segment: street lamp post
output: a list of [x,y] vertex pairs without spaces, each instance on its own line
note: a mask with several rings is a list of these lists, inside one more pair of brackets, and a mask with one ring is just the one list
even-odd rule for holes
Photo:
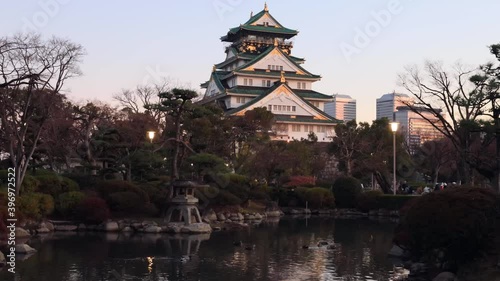
[[391,126],[391,130],[393,133],[393,194],[396,195],[396,133],[398,129],[399,123],[395,122],[391,122],[390,124]]
[[148,139],[149,137],[151,144],[155,136],[155,131],[148,131],[147,133],[148,135]]

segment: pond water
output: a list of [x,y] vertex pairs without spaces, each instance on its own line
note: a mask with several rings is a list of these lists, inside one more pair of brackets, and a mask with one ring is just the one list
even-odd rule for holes
[[[137,235],[91,233],[83,234],[56,234],[40,239],[33,239],[29,244],[39,251],[23,261],[17,260],[15,277],[4,269],[0,272],[0,280],[41,281],[79,281],[83,280],[102,281],[149,280],[153,281],[200,280],[236,280],[240,281],[261,280],[388,280],[392,269],[392,263],[386,255],[390,248],[394,224],[371,221],[367,219],[343,220],[328,218],[315,217],[308,219],[286,218],[273,222],[267,222],[247,230],[232,232],[215,232],[211,234],[174,236],[163,234],[147,234]],[[317,246],[319,241],[335,242],[337,246],[333,249]],[[235,246],[234,241],[241,241],[243,246]],[[309,249],[304,249],[303,245],[310,245]]]

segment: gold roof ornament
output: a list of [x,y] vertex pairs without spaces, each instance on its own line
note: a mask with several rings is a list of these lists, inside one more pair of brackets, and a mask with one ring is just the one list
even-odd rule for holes
[[251,11],[250,16],[251,19],[253,16],[253,11]]
[[282,69],[281,74],[280,81],[281,83],[285,83],[286,81],[285,74],[284,76],[285,73]]
[[266,11],[267,13],[268,9],[267,2],[265,2],[264,11]]
[[216,65],[213,65],[212,72],[215,72],[216,70]]

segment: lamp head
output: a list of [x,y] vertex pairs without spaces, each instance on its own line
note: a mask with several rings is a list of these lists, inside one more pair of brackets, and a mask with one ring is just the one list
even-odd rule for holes
[[148,131],[147,134],[148,134],[148,138],[152,141],[153,140],[155,135],[155,131]]
[[390,123],[391,129],[391,131],[395,133],[396,132],[397,132],[399,124],[398,122],[392,122]]

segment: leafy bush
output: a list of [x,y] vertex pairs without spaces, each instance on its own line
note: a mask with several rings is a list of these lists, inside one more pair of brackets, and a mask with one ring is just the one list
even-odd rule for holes
[[[208,200],[208,205],[213,206],[229,206],[238,205],[244,202],[239,198],[226,190],[210,186],[197,190],[197,197],[203,200]],[[207,203],[206,201],[202,203]]]
[[151,203],[155,206],[156,210],[166,210],[169,197],[169,191],[168,187],[166,183],[162,181],[156,181],[154,182],[142,183],[139,187],[146,192],[148,196]]
[[134,211],[139,211],[143,207],[145,203],[137,193],[129,191],[125,191],[121,192],[117,192],[110,194],[110,198],[108,202],[111,210],[124,213],[131,213]]
[[104,222],[110,218],[110,211],[106,203],[106,201],[101,198],[93,196],[91,196],[82,200],[76,209],[75,216],[78,219],[84,222],[89,223],[98,224]]
[[256,200],[264,200],[268,201],[270,200],[269,191],[267,188],[261,187],[257,187],[259,188],[251,188],[248,194],[249,198],[249,199]]
[[385,209],[394,210],[400,210],[407,205],[411,201],[414,199],[418,198],[418,196],[402,195],[398,195],[384,194],[378,198],[378,205],[377,209],[381,209],[381,208]]
[[[21,185],[21,189],[22,193],[31,193],[36,191],[38,187],[39,183],[33,176],[26,174]],[[0,186],[3,187],[7,187],[8,181],[8,170],[0,170]]]
[[445,261],[457,267],[479,256],[492,246],[495,234],[495,226],[499,224],[500,208],[500,196],[491,189],[479,188],[456,188],[432,193],[419,197],[411,203],[406,215],[396,230],[394,242],[409,250],[415,258],[425,258],[432,263]]
[[230,183],[235,184],[239,184],[248,185],[250,181],[250,179],[246,176],[238,174],[232,173],[229,174],[229,179]]
[[345,208],[351,208],[356,206],[356,200],[357,196],[361,193],[361,184],[356,178],[350,177],[340,177],[334,182],[333,187],[333,193],[335,198],[335,202],[338,207]]
[[111,194],[118,192],[132,192],[137,194],[143,203],[149,202],[149,197],[147,193],[143,190],[131,182],[119,180],[110,180],[104,181],[99,182],[97,186],[97,190],[103,199],[104,198],[110,204]]
[[78,184],[74,181],[68,178],[61,176],[50,174],[43,174],[35,177],[35,179],[39,181],[39,184],[37,188],[37,192],[48,194],[56,198],[61,194],[67,192],[80,190]]
[[229,192],[225,190],[220,190],[219,194],[214,198],[212,206],[213,205],[224,206],[228,205],[229,206],[235,205],[239,205],[243,202],[240,198]]
[[312,188],[308,188],[306,191],[304,200],[305,199],[308,203],[308,207],[311,208],[315,209],[324,208],[331,208],[335,207],[335,200],[333,194],[330,190],[320,187],[316,187]]
[[94,175],[82,174],[75,173],[72,173],[68,174],[63,174],[63,176],[68,178],[76,182],[80,188],[81,189],[92,189],[96,187],[99,181],[99,177]]
[[64,193],[63,193],[59,195],[56,206],[56,211],[57,209],[58,213],[66,217],[72,217],[75,215],[75,211],[77,207],[84,199],[86,197],[84,193],[79,191],[72,191]]
[[39,193],[26,193],[19,197],[18,198],[18,203],[19,211],[21,212],[29,218],[36,219],[41,219],[52,213],[54,209],[54,202],[53,197],[47,194]]
[[315,178],[311,176],[291,176],[288,180],[283,186],[286,187],[311,187],[315,186]]

